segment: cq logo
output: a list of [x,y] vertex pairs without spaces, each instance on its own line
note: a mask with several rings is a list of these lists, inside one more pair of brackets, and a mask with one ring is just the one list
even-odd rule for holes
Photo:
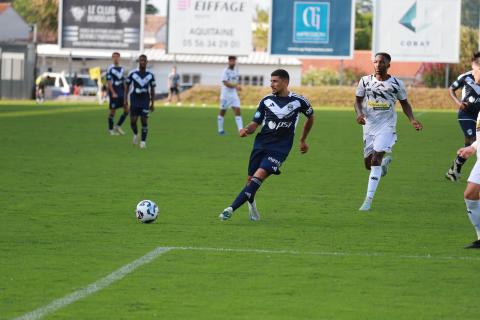
[[306,27],[312,27],[316,29],[316,30],[320,30],[320,7],[315,7],[311,6],[304,9],[303,14],[303,22]]

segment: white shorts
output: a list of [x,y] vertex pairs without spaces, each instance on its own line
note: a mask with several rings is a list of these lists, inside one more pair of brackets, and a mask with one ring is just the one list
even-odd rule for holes
[[480,162],[478,159],[471,171],[467,181],[472,183],[479,184],[480,186]]
[[240,108],[240,100],[237,94],[234,96],[228,97],[224,97],[220,99],[220,109],[225,110],[229,108],[230,107],[235,107]]
[[374,152],[374,151],[379,152],[383,152],[390,153],[392,152],[392,148],[396,142],[397,138],[396,133],[392,132],[384,132],[376,135],[366,134],[364,136],[364,158],[366,158]]

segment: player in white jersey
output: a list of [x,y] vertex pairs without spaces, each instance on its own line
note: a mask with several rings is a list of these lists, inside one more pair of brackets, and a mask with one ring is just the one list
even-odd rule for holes
[[[466,159],[475,153],[477,154],[477,160],[469,176],[467,186],[464,192],[464,197],[469,218],[476,231],[477,236],[477,240],[465,248],[480,248],[480,151],[478,147],[480,132],[480,113],[477,117],[476,128],[476,141],[471,145],[458,150],[458,155],[463,158]],[[476,84],[480,84],[480,57],[472,61],[472,73]]]
[[422,124],[414,118],[412,108],[407,99],[407,93],[402,81],[388,74],[391,58],[389,54],[381,52],[376,54],[373,62],[375,74],[362,77],[359,82],[356,92],[356,100],[355,104],[356,118],[357,123],[363,126],[364,156],[365,166],[370,172],[367,192],[365,200],[359,210],[364,211],[370,210],[371,204],[379,182],[381,177],[386,175],[388,168],[392,159],[390,155],[384,157],[385,153],[391,153],[397,138],[396,133],[396,127],[397,117],[395,109],[395,104],[398,99],[404,112],[413,126],[417,131],[423,128]]
[[228,56],[228,67],[223,71],[222,80],[221,94],[220,99],[220,108],[219,113],[217,119],[218,129],[218,133],[222,135],[225,134],[224,127],[224,117],[227,109],[231,107],[234,111],[236,124],[239,131],[243,128],[243,123],[240,110],[240,100],[237,91],[242,89],[238,83],[239,77],[238,71],[235,69],[236,63],[236,56]]

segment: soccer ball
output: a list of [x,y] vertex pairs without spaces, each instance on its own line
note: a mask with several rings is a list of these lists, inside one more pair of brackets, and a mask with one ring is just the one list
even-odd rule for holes
[[137,204],[136,209],[136,216],[139,221],[143,223],[151,223],[155,221],[156,220],[158,216],[159,210],[158,206],[152,201],[150,200],[143,200]]

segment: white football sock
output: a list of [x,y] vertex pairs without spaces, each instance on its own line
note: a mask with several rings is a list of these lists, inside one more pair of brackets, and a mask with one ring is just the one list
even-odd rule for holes
[[367,194],[367,198],[373,199],[381,177],[381,173],[382,171],[381,166],[371,166],[371,170],[370,172],[368,185]]
[[219,115],[218,114],[217,120],[218,128],[218,132],[223,132],[224,130],[224,117]]
[[235,116],[235,120],[237,127],[239,131],[243,128],[243,124],[242,117],[240,116]]
[[467,209],[468,216],[470,220],[476,231],[478,239],[480,240],[480,200],[471,200],[465,199],[465,201]]

